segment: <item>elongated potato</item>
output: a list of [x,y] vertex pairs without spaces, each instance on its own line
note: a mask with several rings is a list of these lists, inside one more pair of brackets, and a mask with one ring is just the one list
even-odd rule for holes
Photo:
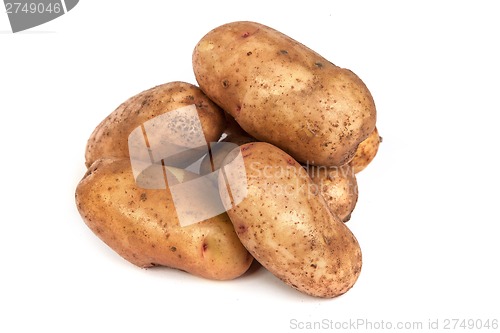
[[[84,221],[95,234],[122,257],[139,267],[149,267],[157,265],[166,266],[183,270],[195,275],[211,279],[226,280],[235,278],[243,274],[249,267],[253,259],[240,242],[226,213],[221,214],[196,224],[181,227],[171,194],[168,189],[145,189],[138,186],[132,173],[130,161],[126,159],[100,159],[94,162],[76,188],[76,201],[78,209]],[[182,183],[184,179],[183,170],[170,170],[175,180]],[[149,176],[149,179],[142,179],[143,185],[149,181],[155,183],[159,180]],[[200,207],[186,207],[186,212],[193,211]],[[211,198],[207,198],[207,205]]]
[[358,197],[358,189],[356,177],[352,167],[348,164],[338,167],[306,166],[306,169],[313,182],[318,186],[318,189],[325,200],[330,210],[344,222],[349,221],[352,213],[356,205]]
[[193,67],[197,82],[206,95],[234,117],[243,129],[258,140],[268,142],[281,148],[301,163],[329,166],[339,166],[348,163],[354,155],[357,145],[367,137],[374,129],[376,120],[376,110],[372,96],[363,81],[351,71],[337,66],[310,49],[289,37],[269,27],[253,22],[234,22],[217,27],[205,35],[196,46],[193,53]]
[[[88,141],[85,155],[87,168],[96,160],[102,158],[122,158],[129,157],[129,136],[135,129],[158,116],[190,106],[195,106],[196,114],[181,113],[169,120],[169,132],[157,130],[147,133],[155,136],[148,139],[157,143],[165,142],[164,146],[178,145],[179,147],[188,146],[194,141],[200,141],[199,134],[195,125],[199,121],[202,129],[205,142],[214,142],[218,141],[225,127],[225,119],[223,111],[208,98],[204,94],[199,88],[191,84],[183,82],[169,82],[144,91],[132,97],[123,103],[97,126]],[[195,145],[197,149],[179,149],[180,153],[170,159],[173,166],[184,167],[195,161],[205,154],[207,150],[206,143],[205,146]],[[179,133],[175,132],[179,128]]]
[[[219,187],[222,199],[228,209],[228,214],[242,243],[254,257],[258,261],[273,274],[292,287],[300,291],[313,296],[329,298],[341,295],[353,286],[361,271],[362,259],[360,247],[355,237],[344,223],[336,216],[332,214],[304,168],[289,155],[271,144],[260,142],[256,142],[243,145],[229,154],[225,162],[229,162],[223,168],[224,172],[219,178]],[[235,159],[234,153],[241,153]]]
[[363,170],[372,162],[376,155],[378,151],[380,144],[382,141],[382,137],[380,136],[377,128],[375,128],[373,132],[363,141],[358,145],[356,152],[353,158],[349,163],[352,167],[355,173],[358,173]]

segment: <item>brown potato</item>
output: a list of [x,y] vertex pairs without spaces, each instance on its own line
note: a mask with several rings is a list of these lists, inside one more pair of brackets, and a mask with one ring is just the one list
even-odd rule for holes
[[355,154],[353,158],[349,163],[352,167],[355,173],[357,173],[365,169],[372,161],[375,157],[378,151],[380,143],[382,142],[382,138],[379,134],[376,127],[373,132],[363,141],[359,144]]
[[193,67],[197,82],[206,95],[233,117],[243,129],[258,140],[268,142],[281,148],[300,162],[313,165],[338,166],[348,163],[354,155],[357,145],[367,137],[374,129],[376,120],[376,110],[372,96],[363,81],[351,71],[337,66],[305,46],[285,35],[269,27],[253,22],[234,22],[217,27],[205,35],[196,46],[193,53]]
[[313,296],[329,298],[338,296],[346,292],[354,285],[361,271],[362,261],[361,251],[357,240],[348,228],[337,216],[332,214],[304,168],[289,155],[271,144],[259,142],[245,144],[232,151],[225,161],[224,171],[219,178],[219,188],[223,202],[228,209],[228,214],[242,243],[259,263],[287,284],[300,291]]
[[[187,107],[194,106],[196,110],[195,115],[187,116],[183,113],[170,120],[168,131],[158,131],[148,132],[149,137],[149,141],[153,141],[171,149],[174,145],[178,148],[175,154],[169,153],[172,166],[184,167],[194,162],[207,152],[206,142],[214,142],[218,141],[225,127],[225,120],[223,111],[208,98],[204,94],[199,88],[191,84],[183,82],[169,82],[144,91],[126,101],[100,123],[93,132],[87,143],[85,158],[87,168],[96,160],[102,158],[122,158],[129,157],[129,148],[141,152],[141,148],[129,143],[129,135],[137,128],[149,121],[161,115]],[[200,136],[193,124],[197,124],[198,118],[205,138]],[[150,159],[147,150],[142,149],[144,157],[133,156],[137,159]],[[176,132],[178,128],[182,129]]]
[[352,167],[348,164],[343,166],[338,167],[306,166],[306,169],[313,182],[317,185],[320,192],[324,198],[330,210],[344,222],[349,221],[352,213],[356,205],[358,197],[358,190],[357,181]]
[[[111,248],[128,261],[140,267],[149,267],[157,265],[166,266],[183,270],[195,275],[211,279],[226,280],[235,278],[243,274],[249,267],[253,259],[240,242],[226,213],[221,214],[198,223],[182,227],[178,218],[180,208],[176,209],[169,189],[148,189],[138,186],[132,173],[131,164],[128,159],[100,159],[94,162],[76,188],[76,203],[82,218],[92,231]],[[171,169],[167,171],[175,178],[174,183],[183,182],[185,177],[192,180],[191,175],[183,175],[184,170]],[[158,179],[154,179],[154,171],[140,179],[145,187],[157,187]],[[192,211],[194,207],[184,207],[186,212]]]

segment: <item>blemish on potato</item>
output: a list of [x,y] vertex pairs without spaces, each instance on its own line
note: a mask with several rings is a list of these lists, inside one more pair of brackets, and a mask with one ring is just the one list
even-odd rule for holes
[[245,233],[247,231],[247,227],[244,225],[240,224],[237,228],[237,233],[240,234]]

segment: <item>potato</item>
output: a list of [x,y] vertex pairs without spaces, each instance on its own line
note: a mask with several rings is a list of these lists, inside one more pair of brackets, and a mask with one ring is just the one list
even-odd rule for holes
[[285,283],[302,292],[313,296],[329,298],[338,296],[348,291],[354,284],[360,274],[362,263],[361,249],[355,237],[345,224],[335,215],[330,212],[325,201],[303,167],[289,155],[280,149],[270,144],[262,142],[243,144],[239,149],[235,149],[227,157],[219,179],[219,188],[222,200],[228,209],[228,214],[242,243],[257,261]]
[[348,164],[343,166],[337,167],[309,166],[305,166],[306,169],[313,182],[318,186],[318,189],[325,200],[330,210],[344,222],[349,221],[352,213],[356,205],[358,197],[358,192],[357,181],[352,167]]
[[254,22],[233,22],[218,27],[207,33],[195,47],[192,58],[194,73],[199,86],[209,98],[215,102],[234,118],[243,129],[258,140],[268,142],[281,148],[300,162],[314,165],[339,166],[348,163],[354,155],[357,146],[373,131],[376,121],[376,110],[372,96],[363,81],[351,71],[337,66],[302,44],[271,28]]
[[[76,203],[81,216],[90,229],[111,248],[124,258],[139,267],[166,266],[186,271],[192,274],[210,279],[221,280],[233,279],[243,274],[249,267],[253,259],[240,242],[226,213],[221,214],[198,223],[182,227],[178,217],[179,211],[190,212],[200,207],[194,206],[175,208],[172,196],[168,189],[145,189],[136,184],[129,159],[99,159],[93,163],[76,189]],[[185,170],[170,168],[166,171],[172,175],[175,183],[184,182],[183,178],[192,179],[192,175],[185,175]],[[141,182],[146,187],[154,187],[159,180],[154,178],[155,172],[142,175]],[[150,168],[159,167],[162,165],[154,165]]]
[[375,157],[378,151],[380,143],[382,142],[382,138],[379,134],[376,127],[373,132],[363,141],[358,145],[356,152],[353,158],[349,163],[352,167],[355,173],[357,173],[365,169],[372,161]]
[[[86,149],[86,166],[88,167],[96,160],[102,158],[119,158],[130,157],[129,148],[136,152],[134,158],[141,160],[149,160],[148,150],[142,149],[137,141],[129,141],[129,135],[150,120],[156,121],[155,126],[164,126],[165,130],[147,131],[149,142],[155,142],[159,147],[156,152],[159,158],[165,158],[168,154],[172,166],[184,167],[194,162],[207,152],[206,142],[214,142],[218,141],[225,127],[225,120],[223,111],[209,99],[203,93],[199,88],[191,84],[183,82],[169,82],[144,91],[126,101],[100,123],[89,138]],[[160,116],[170,112],[171,117],[161,122]],[[141,131],[139,139],[144,139]],[[188,112],[178,112],[186,109]],[[201,123],[201,130],[197,125]]]

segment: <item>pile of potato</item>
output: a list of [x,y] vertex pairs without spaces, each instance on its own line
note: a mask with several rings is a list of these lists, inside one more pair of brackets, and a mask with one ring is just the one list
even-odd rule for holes
[[[365,168],[375,156],[381,140],[376,128],[376,112],[373,98],[364,83],[351,71],[338,67],[302,44],[271,28],[254,22],[233,22],[213,29],[198,42],[193,53],[193,67],[198,86],[183,82],[170,82],[144,91],[128,99],[98,125],[88,141],[84,158],[88,170],[76,188],[76,203],[83,220],[95,234],[122,257],[139,267],[168,266],[208,279],[225,280],[237,278],[246,272],[254,259],[289,286],[309,295],[328,298],[343,294],[353,286],[361,272],[362,258],[360,246],[346,224],[357,202],[358,190],[355,174]],[[193,200],[180,205],[172,195],[173,187],[193,181],[205,182],[206,193],[192,193]],[[131,139],[133,133],[146,133],[148,150],[142,157],[137,155],[140,144]],[[210,208],[215,201],[223,203],[226,211],[208,218],[202,218],[204,209]],[[152,147],[191,147],[178,150],[167,159]],[[173,114],[155,131],[152,121]],[[180,213],[196,222],[188,225],[181,224]],[[134,166],[139,164],[149,165],[138,172]],[[202,145],[197,144],[198,132],[202,132]],[[216,174],[215,181],[204,176]]]

